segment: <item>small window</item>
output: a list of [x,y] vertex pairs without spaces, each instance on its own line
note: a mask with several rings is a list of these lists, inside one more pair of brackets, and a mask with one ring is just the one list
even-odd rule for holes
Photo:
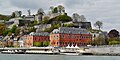
[[64,43],[67,44],[67,42]]
[[57,44],[58,46],[58,41]]
[[52,43],[55,44],[55,42]]
[[62,42],[60,42],[60,44],[61,46]]
[[61,43],[64,44],[64,42]]

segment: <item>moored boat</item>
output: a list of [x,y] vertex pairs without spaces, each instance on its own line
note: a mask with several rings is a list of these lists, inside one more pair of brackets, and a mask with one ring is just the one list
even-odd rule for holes
[[61,55],[80,55],[80,53],[76,52],[60,52]]
[[1,53],[6,54],[15,54],[15,52],[11,50],[12,51],[8,50],[6,51],[1,51]]
[[[54,49],[53,47],[32,47],[33,50],[26,50],[26,52],[24,53],[29,54],[59,54],[59,51]],[[38,49],[35,49],[36,48]]]

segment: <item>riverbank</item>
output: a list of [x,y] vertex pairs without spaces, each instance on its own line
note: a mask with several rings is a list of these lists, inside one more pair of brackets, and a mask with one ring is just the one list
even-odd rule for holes
[[63,54],[61,55],[65,54],[68,55],[66,54],[77,55],[90,55],[94,56],[92,55],[99,56],[120,56],[120,46],[116,45],[117,46],[96,46],[86,47],[72,48],[61,48],[47,47],[39,47],[25,48],[0,48],[0,52],[10,54],[39,54],[54,55],[59,55]]

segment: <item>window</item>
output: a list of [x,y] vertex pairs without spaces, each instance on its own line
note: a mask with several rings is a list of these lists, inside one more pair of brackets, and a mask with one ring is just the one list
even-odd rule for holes
[[71,43],[74,44],[74,43],[75,42]]
[[76,36],[73,37],[76,38]]
[[79,38],[79,36],[76,37]]
[[64,38],[64,34],[62,37]]
[[38,37],[38,41],[40,41],[40,37]]
[[81,39],[83,39],[83,36],[81,36]]
[[64,41],[63,44],[64,46]]
[[62,42],[60,42],[60,44],[61,46]]
[[86,36],[84,36],[84,39],[86,39]]
[[58,46],[58,41],[57,44]]
[[44,38],[44,41],[46,41],[46,38]]
[[52,43],[55,44],[55,42]]
[[58,35],[57,36],[58,38]]

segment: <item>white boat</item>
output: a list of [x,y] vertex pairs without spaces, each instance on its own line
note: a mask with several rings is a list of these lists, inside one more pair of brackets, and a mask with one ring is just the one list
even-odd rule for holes
[[26,54],[28,53],[29,54],[57,54],[59,52],[47,51],[35,50],[28,50],[27,49]]
[[26,50],[26,52],[24,53],[29,54],[58,54],[59,52],[60,51],[53,49],[55,48],[45,47],[31,47],[33,48],[37,48],[39,49],[30,50]]
[[61,55],[80,55],[80,53],[76,52],[60,52]]
[[6,51],[1,51],[1,53],[8,54],[15,54],[15,52],[13,51],[8,50]]

